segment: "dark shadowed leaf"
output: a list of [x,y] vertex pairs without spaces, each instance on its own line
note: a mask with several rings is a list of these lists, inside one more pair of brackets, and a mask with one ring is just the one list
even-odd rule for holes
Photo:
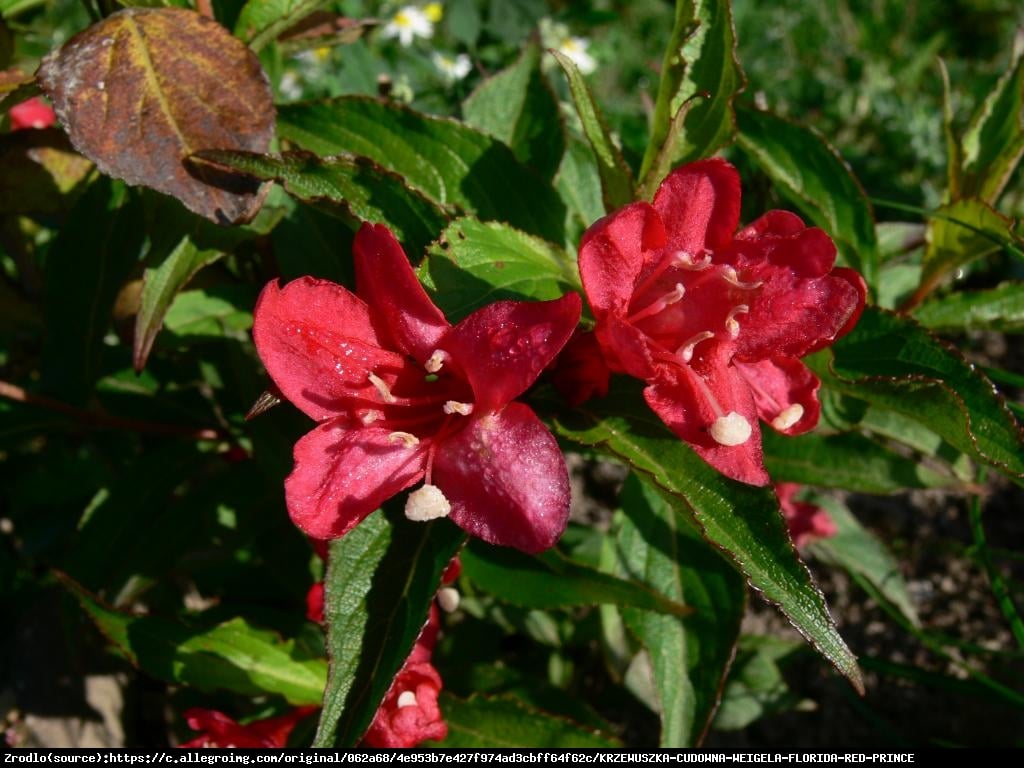
[[463,532],[446,520],[423,524],[410,522],[401,514],[386,514],[378,510],[342,538],[331,543],[328,571],[325,583],[325,611],[330,670],[315,746],[354,746],[368,727],[380,703],[410,651],[427,617],[429,606],[440,583],[441,575],[465,539]]
[[575,260],[564,249],[499,223],[486,223],[466,217],[452,222],[436,243],[431,246],[419,270],[421,280],[448,317],[455,322],[479,308],[500,299],[550,300],[558,298],[568,291],[581,291]]
[[1008,282],[990,290],[957,292],[936,300],[932,300],[916,308],[914,312],[915,319],[927,328],[941,332],[954,332],[972,330],[988,330],[1015,333],[1024,332],[1024,284],[1017,282]]
[[541,52],[537,43],[530,43],[515,63],[482,83],[463,103],[463,117],[468,124],[501,140],[511,148],[519,160],[536,171],[545,179],[551,179],[557,171],[566,147],[566,134],[557,99],[540,69]]
[[651,487],[632,474],[627,480],[620,498],[622,522],[615,547],[622,572],[655,590],[694,609],[694,615],[681,618],[625,607],[622,612],[625,623],[648,650],[662,723],[661,747],[691,746],[701,741],[716,708],[732,658],[746,604],[746,589],[742,575],[689,526],[682,523],[669,504]]
[[870,287],[875,288],[879,256],[872,210],[862,188],[843,159],[816,131],[766,112],[741,108],[737,113],[740,132],[737,138],[739,145],[813,224],[822,228],[834,239],[839,250],[841,261],[861,272]]
[[234,34],[249,45],[253,50],[258,50],[273,40],[283,32],[294,26],[321,7],[327,5],[327,0],[248,0],[240,12],[234,28]]
[[192,686],[204,691],[224,690],[248,696],[278,694],[294,705],[319,704],[327,677],[327,663],[322,659],[305,657],[292,640],[284,640],[274,632],[254,627],[241,617],[210,627],[196,626],[153,616],[135,616],[108,608],[65,576],[63,581],[95,624],[123,657],[143,672],[168,682]]
[[282,106],[279,114],[279,132],[284,139],[323,156],[347,153],[368,158],[405,179],[407,183],[442,207],[456,207],[485,220],[498,220],[557,243],[563,242],[565,207],[549,183],[520,163],[506,145],[464,124],[449,119],[427,116],[398,104],[360,97],[343,97],[328,102]]
[[685,443],[676,438],[648,408],[637,381],[615,378],[608,397],[591,401],[570,412],[561,411],[552,418],[557,433],[566,439],[603,450],[635,469],[673,499],[681,523],[696,523],[706,539],[730,555],[765,598],[779,606],[796,628],[859,689],[863,684],[855,658],[838,633],[821,594],[794,550],[774,494],[768,489],[749,486],[725,478],[700,459]]
[[533,709],[512,697],[488,697],[476,695],[464,700],[448,694],[440,696],[440,708],[449,730],[448,737],[437,745],[449,748],[593,748],[597,747],[612,748],[620,746],[619,741],[552,713]]
[[234,222],[251,219],[262,201],[258,186],[249,181],[240,186],[237,178],[198,177],[183,165],[183,159],[197,150],[219,148],[265,152],[274,133],[274,112],[269,84],[254,54],[216,22],[187,9],[125,9],[82,31],[45,58],[37,74],[74,146],[108,175],[177,197],[192,211],[218,222]]
[[26,130],[0,135],[0,213],[29,214],[57,213],[68,209],[73,203],[94,165],[73,150],[66,136],[57,129],[39,130]]
[[744,636],[740,641],[739,646],[713,727],[717,730],[731,731],[742,729],[764,716],[788,711],[804,702],[789,688],[779,667],[779,663],[787,656],[800,649],[799,644],[790,640],[771,636]]

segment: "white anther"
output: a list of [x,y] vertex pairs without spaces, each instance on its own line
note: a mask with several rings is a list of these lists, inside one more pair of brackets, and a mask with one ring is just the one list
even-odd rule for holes
[[372,385],[376,388],[385,402],[390,404],[396,402],[396,398],[392,394],[387,384],[379,377],[371,372],[368,375],[368,379]]
[[407,690],[400,693],[397,702],[397,708],[414,707],[418,705],[417,699],[415,693]]
[[804,408],[799,402],[791,405],[778,414],[772,421],[771,424],[774,428],[780,431],[786,430],[798,423],[804,414]]
[[410,433],[399,431],[389,433],[388,439],[391,444],[403,443],[406,448],[411,448],[417,446],[420,441],[416,436]]
[[437,594],[437,601],[442,610],[447,613],[451,613],[458,609],[460,601],[460,596],[459,591],[451,587],[442,587]]
[[440,371],[444,364],[449,359],[449,355],[444,351],[439,349],[434,351],[425,363],[425,368],[428,373],[436,374]]
[[703,331],[690,338],[686,343],[682,345],[677,349],[676,354],[682,359],[684,363],[689,363],[693,357],[695,348],[698,344],[715,336],[714,332],[708,331]]
[[740,331],[740,324],[736,319],[736,315],[749,313],[749,305],[741,304],[734,307],[729,313],[726,319],[725,324],[727,330],[732,338],[737,338]]
[[703,270],[711,266],[712,258],[710,253],[705,251],[702,256],[700,261],[695,261],[693,254],[681,249],[674,254],[673,264],[686,270],[697,271]]
[[451,505],[439,488],[433,485],[427,484],[409,494],[405,508],[405,515],[410,521],[423,522],[448,516],[451,510]]
[[722,271],[722,276],[726,281],[740,289],[749,290],[755,289],[763,285],[763,281],[745,282],[740,279],[735,269],[730,266],[725,266]]
[[443,407],[444,413],[449,415],[458,414],[466,416],[471,414],[473,410],[473,405],[471,404],[450,400],[445,402]]
[[358,416],[360,421],[364,426],[368,426],[377,421],[384,418],[383,412],[376,410],[367,410]]
[[715,441],[724,446],[731,447],[745,444],[752,434],[752,427],[748,420],[736,412],[732,411],[725,415],[717,418],[710,428],[710,434]]

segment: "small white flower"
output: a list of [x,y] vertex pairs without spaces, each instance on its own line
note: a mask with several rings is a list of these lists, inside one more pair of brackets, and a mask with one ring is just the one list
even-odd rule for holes
[[595,71],[597,67],[597,62],[587,51],[591,42],[584,38],[571,36],[563,39],[558,47],[559,52],[569,58],[583,74],[589,74]]
[[472,63],[470,57],[466,54],[459,54],[453,57],[445,55],[435,51],[431,54],[431,58],[435,66],[447,80],[452,82],[461,80],[467,76],[472,69]]
[[298,100],[302,95],[302,89],[299,76],[296,72],[289,70],[284,73],[279,82],[279,91],[282,97],[288,100]]
[[434,26],[426,12],[418,7],[410,5],[404,7],[395,14],[391,20],[383,27],[382,34],[385,38],[398,38],[401,45],[406,47],[412,44],[414,38],[418,37],[428,39],[433,36]]

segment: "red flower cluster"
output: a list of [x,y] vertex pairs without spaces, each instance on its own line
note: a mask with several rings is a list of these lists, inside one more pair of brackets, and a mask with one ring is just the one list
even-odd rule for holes
[[772,210],[736,234],[740,208],[740,182],[736,170],[725,161],[714,159],[679,167],[664,180],[651,203],[635,202],[600,220],[585,233],[580,247],[579,264],[585,290],[596,320],[596,344],[583,338],[574,342],[568,367],[564,365],[559,380],[569,399],[578,402],[593,392],[579,390],[583,380],[590,391],[602,391],[592,379],[608,376],[592,358],[586,358],[586,344],[599,348],[608,369],[646,380],[646,402],[674,433],[689,443],[709,463],[729,477],[762,486],[770,482],[763,463],[758,417],[783,434],[796,435],[811,429],[819,419],[818,380],[797,358],[826,346],[852,328],[863,308],[866,286],[854,270],[833,267],[836,246],[821,229],[807,228],[795,214]]
[[298,722],[316,711],[318,707],[299,707],[281,716],[259,720],[242,725],[219,711],[196,708],[185,711],[185,719],[190,728],[200,733],[196,737],[180,745],[181,748],[283,748],[287,746],[288,739]]
[[797,501],[795,497],[802,486],[795,483],[776,483],[775,490],[791,537],[798,548],[817,539],[828,538],[835,535],[838,530],[835,523],[825,510],[815,505],[805,502]]
[[56,121],[55,112],[39,97],[35,97],[16,105],[9,110],[10,124],[11,131],[15,131],[27,129],[41,129],[53,126]]

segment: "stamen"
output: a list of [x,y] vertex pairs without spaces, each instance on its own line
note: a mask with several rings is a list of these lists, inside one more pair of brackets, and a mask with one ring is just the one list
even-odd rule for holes
[[410,520],[417,522],[423,522],[448,516],[451,510],[451,505],[439,488],[430,484],[425,485],[409,494],[405,508],[405,516]]
[[713,439],[721,445],[731,447],[745,444],[752,434],[752,427],[746,418],[734,411],[732,411],[725,415],[718,417],[711,426],[710,433]]
[[437,591],[437,598],[439,606],[447,613],[451,613],[458,609],[460,601],[460,594],[456,589],[449,587],[444,587]]
[[696,345],[715,336],[714,332],[708,331],[703,331],[690,338],[689,340],[678,348],[676,352],[677,356],[681,357],[684,363],[689,363],[692,359]]
[[433,374],[439,372],[450,356],[444,351],[440,349],[434,351],[425,363],[425,368],[427,372]]
[[737,338],[740,331],[740,327],[739,323],[736,319],[736,315],[750,313],[749,305],[741,304],[734,307],[729,313],[726,319],[725,324],[727,330],[733,339]]
[[655,301],[645,308],[628,317],[626,322],[635,322],[663,311],[665,308],[682,300],[685,294],[685,287],[680,283],[676,283],[674,289]]
[[403,443],[406,448],[411,448],[417,446],[420,441],[415,435],[407,432],[397,431],[388,434],[388,439],[390,443],[395,444],[400,442]]
[[414,707],[418,705],[417,699],[415,693],[407,690],[402,692],[399,696],[397,702],[397,708]]
[[711,266],[712,258],[710,252],[706,251],[703,253],[700,261],[695,261],[693,254],[681,249],[674,254],[672,264],[683,269],[693,271],[701,271]]
[[804,408],[799,402],[791,405],[778,414],[772,421],[771,424],[774,428],[780,431],[784,431],[792,427],[799,422],[804,414]]
[[371,372],[368,375],[368,379],[372,385],[376,388],[385,402],[389,404],[395,403],[396,399],[385,382],[379,377]]
[[452,400],[450,400],[445,402],[443,407],[444,413],[449,415],[456,414],[467,416],[473,412],[473,405]]
[[740,279],[736,270],[730,266],[724,266],[721,275],[726,281],[740,289],[751,290],[761,287],[764,283],[761,281],[749,282],[745,282]]
[[377,410],[367,410],[358,416],[360,421],[364,426],[368,426],[377,421],[384,418],[385,414],[381,411]]

